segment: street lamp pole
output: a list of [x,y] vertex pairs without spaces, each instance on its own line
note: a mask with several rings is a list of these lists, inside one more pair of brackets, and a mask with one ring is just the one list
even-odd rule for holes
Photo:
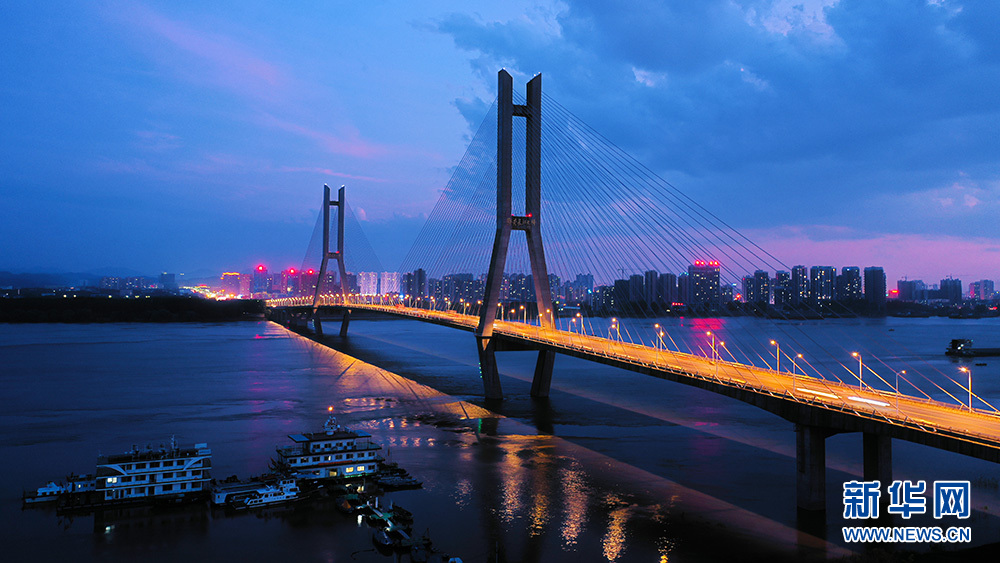
[[896,409],[897,417],[899,414],[899,399],[900,395],[899,386],[899,378],[900,374],[906,374],[906,370],[905,370],[895,372],[895,380],[896,402]]
[[859,371],[858,375],[859,383],[859,389],[863,389],[864,386],[863,381],[863,369],[862,356],[857,352],[852,352],[852,356],[857,358],[859,362]]
[[780,344],[774,340],[770,340],[770,344],[777,346],[776,357],[776,371],[780,373]]
[[971,387],[972,385],[971,381],[972,373],[970,368],[964,367],[960,367],[960,372],[967,373],[968,377],[968,406],[970,413],[972,410],[972,391]]

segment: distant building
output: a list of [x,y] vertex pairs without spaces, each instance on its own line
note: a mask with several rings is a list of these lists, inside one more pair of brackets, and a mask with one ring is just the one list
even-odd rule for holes
[[797,305],[808,301],[810,285],[805,265],[797,265],[792,268],[791,279],[790,300],[793,305]]
[[175,274],[165,272],[160,274],[159,281],[160,287],[165,290],[170,291],[177,291],[178,287]]
[[662,301],[659,291],[659,273],[654,270],[649,270],[644,273],[644,300],[646,305],[650,307],[657,303]]
[[380,276],[380,282],[379,293],[384,294],[396,294],[400,293],[400,274],[397,272],[382,272]]
[[707,308],[713,310],[719,307],[721,299],[720,276],[720,265],[718,261],[710,261],[696,260],[694,264],[688,267],[688,289],[690,298],[687,304],[691,307]]
[[252,288],[252,293],[266,293],[270,292],[271,279],[268,275],[268,271],[266,267],[261,264],[254,269],[251,290]]
[[122,279],[118,277],[104,277],[100,279],[99,286],[102,289],[106,289],[119,290],[124,289],[124,283]]
[[988,301],[994,299],[995,288],[994,281],[986,279],[969,283],[969,291],[968,295],[970,299],[984,301]]
[[791,296],[792,290],[791,277],[789,271],[778,271],[775,273],[775,277],[772,281],[773,293],[773,302],[776,307],[781,307],[791,303]]
[[836,288],[836,300],[842,303],[849,303],[859,301],[863,298],[861,273],[859,267],[851,266],[853,267],[842,267],[842,273],[837,277]]
[[948,278],[941,280],[940,289],[941,298],[947,300],[952,303],[957,303],[961,302],[963,298],[962,283],[959,279]]
[[814,302],[819,302],[830,301],[834,298],[835,292],[835,268],[830,266],[812,266],[809,271],[810,277],[809,281],[810,289],[809,293],[811,298]]
[[897,298],[901,301],[913,302],[926,300],[927,286],[922,280],[897,280],[897,288],[898,294]]
[[377,272],[359,272],[357,275],[357,281],[359,289],[359,293],[363,295],[375,295],[379,293],[378,288],[379,277]]
[[681,301],[678,291],[678,279],[676,275],[671,273],[664,273],[659,276],[659,288],[658,292],[661,297],[663,302],[668,306],[672,305],[673,303]]
[[886,278],[883,267],[866,267],[864,271],[864,297],[869,306],[869,311],[875,313],[884,313],[886,310]]
[[220,282],[220,288],[225,295],[235,297],[240,295],[240,279],[241,275],[239,273],[231,272],[227,272],[222,274]]

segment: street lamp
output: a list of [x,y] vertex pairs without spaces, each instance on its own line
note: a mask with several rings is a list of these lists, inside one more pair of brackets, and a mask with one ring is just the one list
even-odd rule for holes
[[863,388],[863,369],[862,356],[857,352],[852,352],[851,355],[857,358],[859,362],[859,371],[858,375],[859,383],[859,389]]
[[896,408],[897,416],[899,413],[899,398],[900,394],[899,389],[899,378],[900,374],[906,375],[906,370],[905,370],[895,372],[895,380],[896,402]]
[[968,403],[969,411],[972,412],[972,397],[971,380],[972,374],[971,369],[963,366],[959,368],[962,373],[967,373],[968,377],[968,390],[969,396]]
[[777,347],[776,356],[776,370],[774,371],[780,372],[780,344],[774,340],[770,340],[770,344]]
[[797,369],[796,359],[802,359],[803,355],[800,353],[792,357],[793,369],[792,375],[793,383],[793,393],[795,392],[796,386],[795,377]]
[[523,321],[526,325],[527,323],[526,319],[526,315],[527,311],[525,309],[524,305],[520,305],[520,310],[523,311]]
[[711,346],[712,350],[712,357],[713,361],[716,361],[717,352],[715,343],[716,339],[715,334],[711,331],[706,331],[706,335],[712,337],[712,342]]

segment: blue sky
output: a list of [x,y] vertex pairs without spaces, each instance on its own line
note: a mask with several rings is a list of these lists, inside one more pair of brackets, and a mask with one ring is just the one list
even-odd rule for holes
[[1000,33],[1000,6],[992,2],[831,0],[807,1],[600,2],[231,2],[13,2],[0,7],[0,196],[0,269],[19,271],[129,269],[145,273],[242,270],[259,261],[278,269],[301,263],[319,205],[322,183],[349,185],[349,197],[384,264],[391,267],[404,255],[495,94],[495,71],[506,66],[519,84],[542,71],[548,95],[787,264],[885,265],[891,285],[902,275],[934,282],[946,276],[1000,279]]

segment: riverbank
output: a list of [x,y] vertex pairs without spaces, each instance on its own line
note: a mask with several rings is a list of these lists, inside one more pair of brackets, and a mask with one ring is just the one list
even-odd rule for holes
[[144,322],[158,323],[173,322],[223,322],[247,320],[262,320],[264,312],[263,302],[258,300],[239,300],[217,301],[188,296],[152,296],[136,298],[59,297],[33,297],[0,299],[0,323],[89,323]]

